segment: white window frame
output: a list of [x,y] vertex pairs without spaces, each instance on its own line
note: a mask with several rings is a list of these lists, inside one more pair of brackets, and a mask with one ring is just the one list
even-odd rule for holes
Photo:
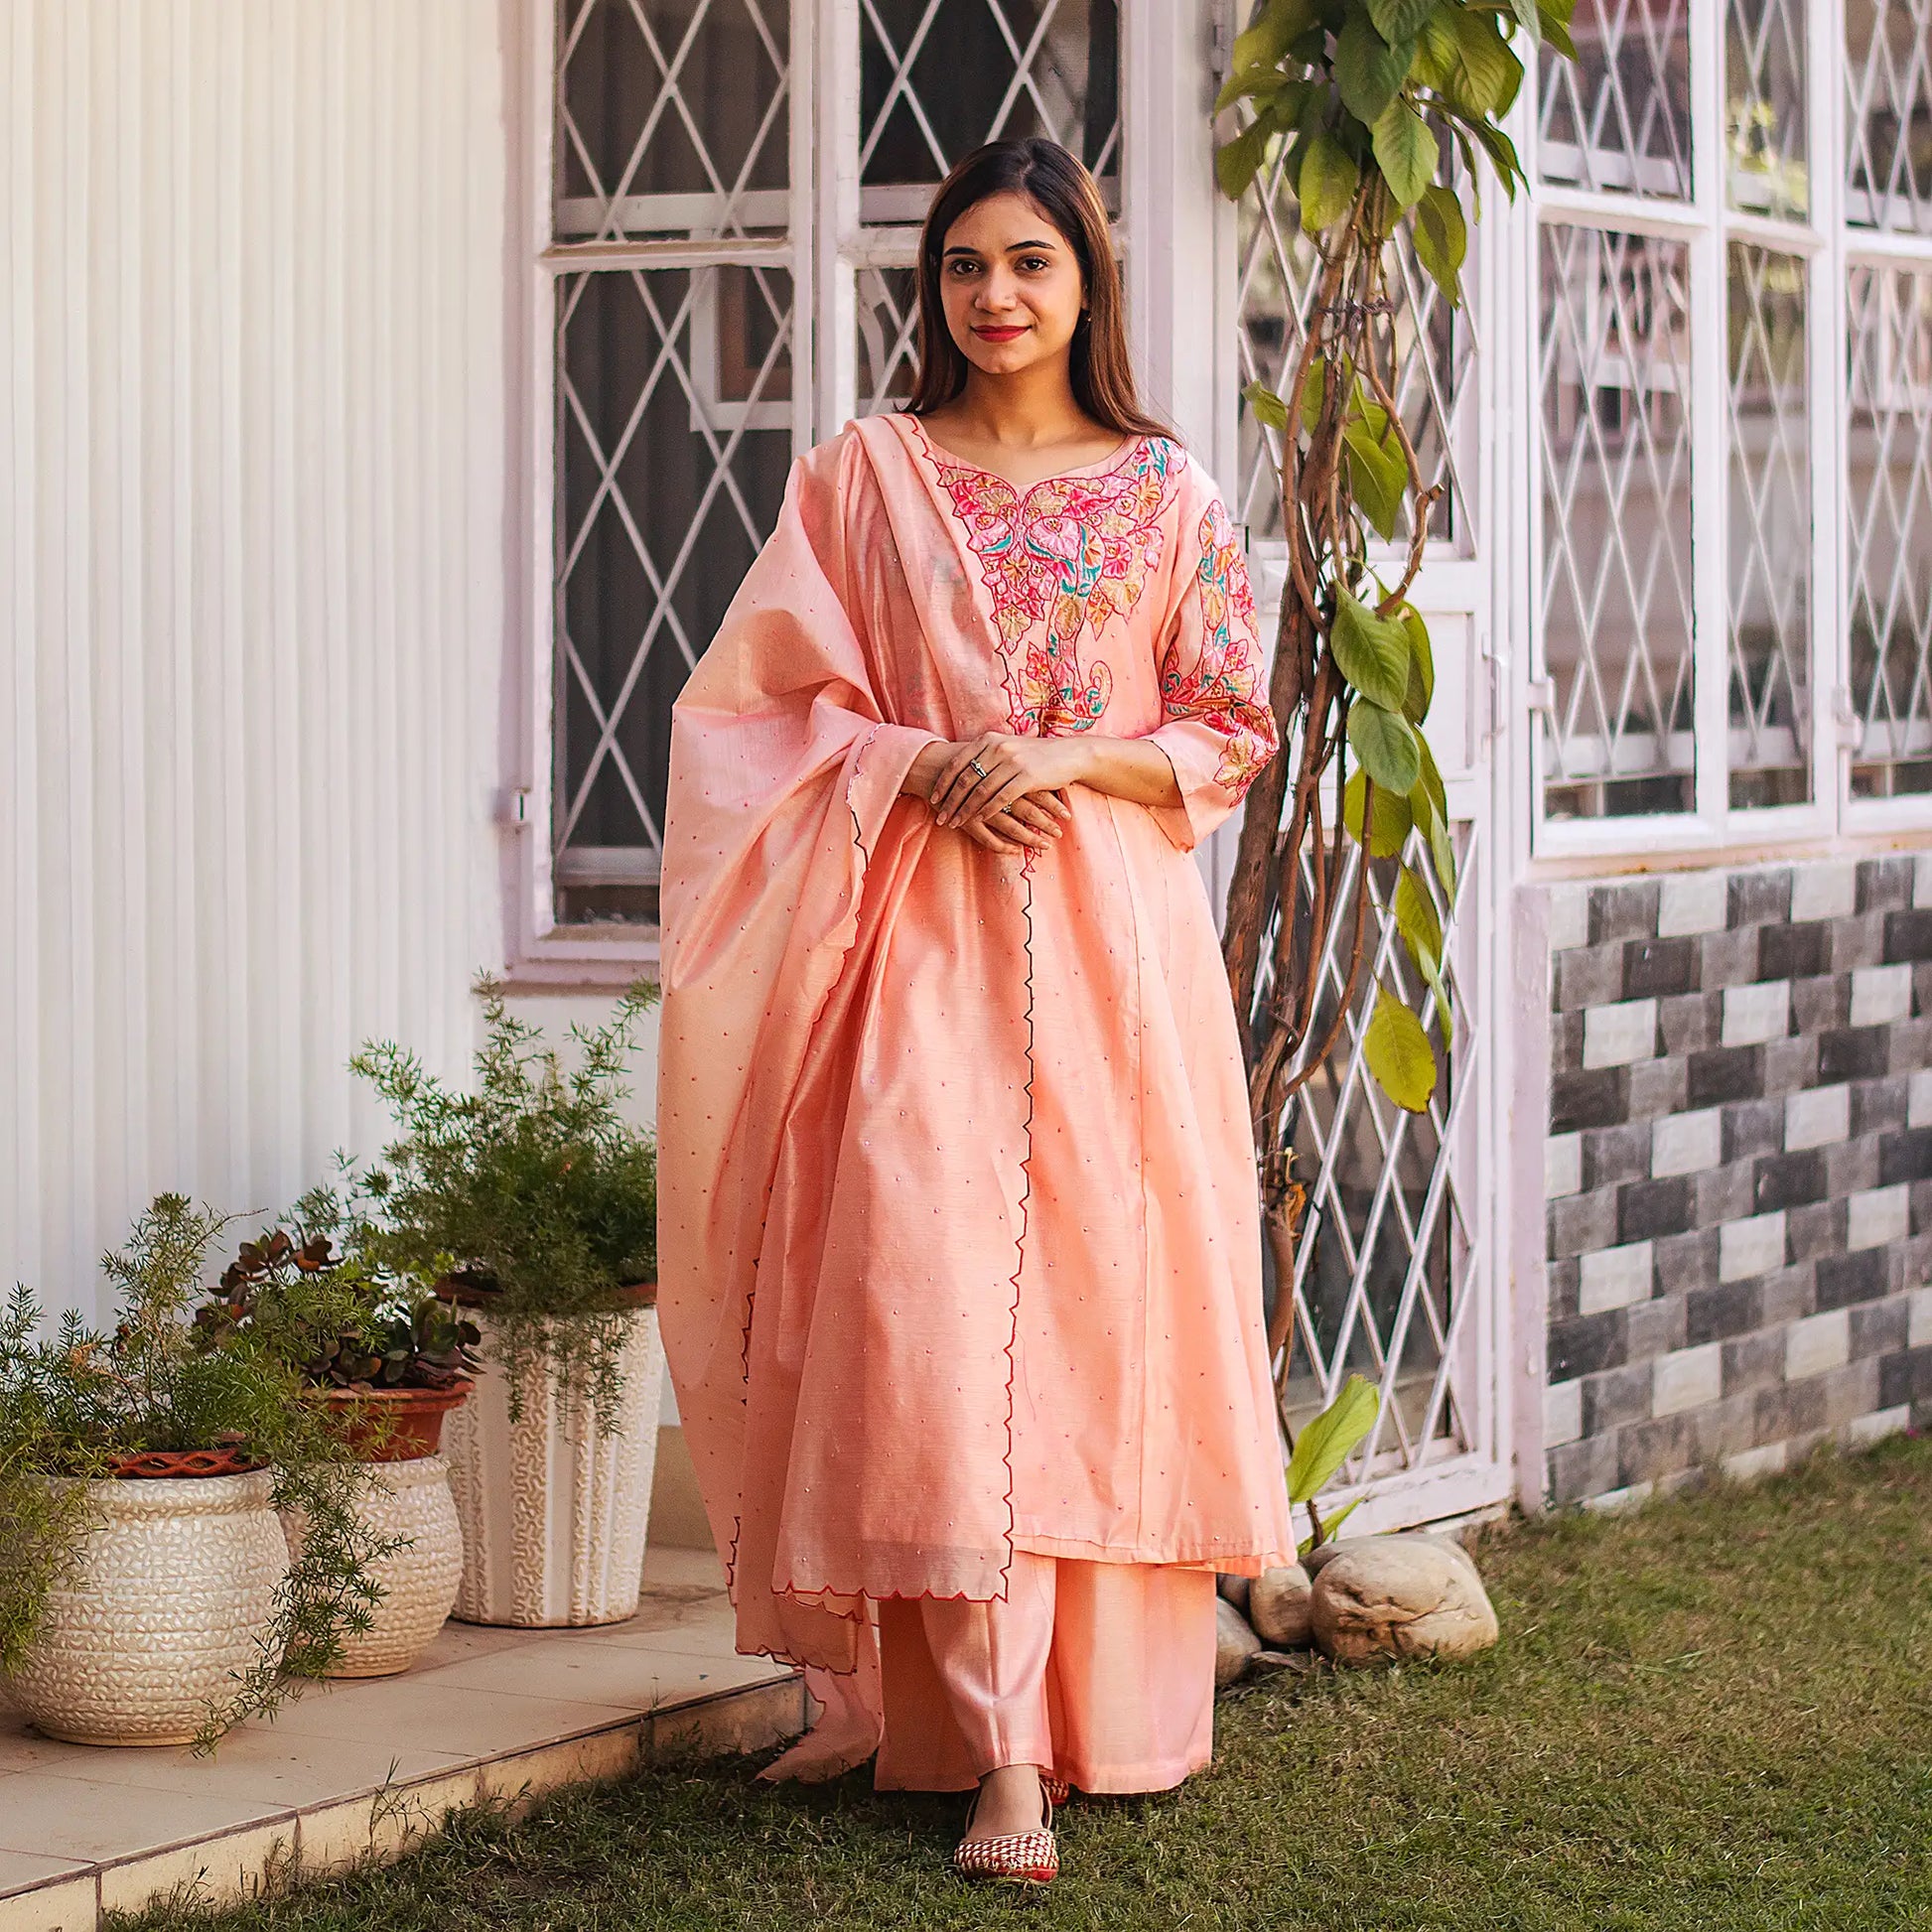
[[[512,984],[593,989],[620,986],[657,966],[659,933],[653,925],[568,926],[557,924],[552,851],[553,773],[556,282],[568,270],[632,264],[660,269],[751,262],[787,269],[792,279],[792,452],[800,454],[856,414],[856,277],[861,267],[910,264],[916,225],[861,225],[858,171],[861,0],[791,0],[789,100],[790,233],[782,238],[714,243],[652,238],[590,242],[559,239],[553,229],[555,0],[515,0],[505,13],[507,95],[510,208],[507,317],[513,431],[509,573],[513,621],[501,743],[506,781],[499,795],[507,972]],[[1232,210],[1215,195],[1208,121],[1217,47],[1225,47],[1233,0],[1122,0],[1121,21],[1122,208],[1115,230],[1126,268],[1130,332],[1147,391],[1217,474],[1233,460],[1233,333],[1223,290],[1232,277]],[[717,402],[717,426],[736,419],[749,405]]]
[[[1816,845],[1842,833],[1932,825],[1932,800],[1852,801],[1850,747],[1841,721],[1850,702],[1849,590],[1845,582],[1846,309],[1849,265],[1858,260],[1932,259],[1932,243],[1850,229],[1844,225],[1844,22],[1840,0],[1806,0],[1805,27],[1808,215],[1802,222],[1728,209],[1724,193],[1724,0],[1704,0],[1690,7],[1693,198],[1686,204],[1572,188],[1542,181],[1534,79],[1527,79],[1517,114],[1518,141],[1532,182],[1526,341],[1538,345],[1541,229],[1557,222],[1681,240],[1688,246],[1692,279],[1692,527],[1695,806],[1691,812],[1581,820],[1548,818],[1545,727],[1539,709],[1548,702],[1540,580],[1544,533],[1538,392],[1533,354],[1517,395],[1524,461],[1531,652],[1521,695],[1528,758],[1533,856],[1539,860],[1620,859]],[[1812,535],[1807,691],[1811,708],[1811,800],[1795,805],[1733,809],[1728,802],[1729,630],[1725,539],[1729,462],[1726,247],[1734,239],[1806,260],[1807,415]]]

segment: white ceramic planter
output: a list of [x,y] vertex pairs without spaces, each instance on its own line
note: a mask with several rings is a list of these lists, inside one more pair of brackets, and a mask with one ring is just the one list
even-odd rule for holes
[[272,1476],[259,1472],[214,1477],[98,1481],[87,1485],[97,1514],[70,1584],[52,1591],[40,1636],[9,1687],[31,1721],[47,1735],[83,1744],[160,1745],[192,1741],[210,1713],[234,1697],[234,1676],[257,1662],[259,1641],[274,1616],[276,1591],[289,1567],[283,1533],[270,1501]]
[[[370,1566],[371,1579],[386,1592],[374,1608],[369,1630],[345,1635],[341,1662],[328,1675],[338,1678],[378,1677],[407,1671],[440,1630],[454,1605],[463,1567],[463,1538],[451,1491],[448,1461],[440,1454],[368,1465],[374,1482],[358,1503],[361,1517],[380,1538],[407,1538],[405,1546]],[[298,1549],[302,1519],[293,1513],[283,1519],[291,1555]]]
[[511,1423],[508,1373],[492,1362],[470,1400],[445,1424],[445,1448],[464,1546],[464,1569],[453,1614],[466,1621],[526,1627],[593,1625],[625,1620],[638,1606],[664,1364],[655,1308],[639,1308],[622,1315],[627,1331],[621,1354],[622,1389],[615,1431],[603,1436],[588,1401],[561,1402],[552,1378],[539,1367],[524,1375],[519,1421]]

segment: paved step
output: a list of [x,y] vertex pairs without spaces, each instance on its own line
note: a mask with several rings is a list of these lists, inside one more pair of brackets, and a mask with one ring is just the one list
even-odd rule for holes
[[98,1748],[58,1743],[30,1731],[17,1712],[0,1704],[0,1932],[94,1932],[101,1912],[134,1910],[173,1893],[215,1907],[274,1885],[395,1857],[438,1828],[449,1811],[480,1803],[523,1805],[564,1784],[619,1775],[661,1756],[752,1751],[797,1733],[807,1721],[802,1680],[790,1669],[734,1652],[732,1616],[715,1556],[655,1550],[647,1556],[645,1600],[631,1622],[588,1630],[505,1630],[450,1623],[418,1667],[401,1677],[312,1688],[273,1721],[238,1727],[209,1759],[179,1749]]

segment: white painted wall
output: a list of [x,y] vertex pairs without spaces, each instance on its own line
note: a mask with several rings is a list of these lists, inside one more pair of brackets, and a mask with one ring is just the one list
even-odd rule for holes
[[343,1067],[358,1040],[390,1033],[455,1070],[472,1043],[469,976],[501,950],[491,807],[503,643],[505,155],[497,0],[8,0],[0,15],[0,1286],[24,1278],[52,1304],[94,1305],[92,1258],[155,1188],[181,1187],[228,1208],[271,1208],[318,1175],[334,1146],[374,1147],[381,1124]]

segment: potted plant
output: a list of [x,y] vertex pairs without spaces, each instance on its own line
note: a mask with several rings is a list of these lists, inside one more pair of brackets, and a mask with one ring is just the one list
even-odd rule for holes
[[[277,1227],[244,1244],[194,1317],[199,1346],[214,1349],[253,1339],[296,1367],[306,1387],[338,1416],[345,1449],[369,1468],[369,1482],[357,1505],[364,1525],[392,1548],[374,1568],[384,1593],[366,1628],[347,1634],[329,1676],[388,1676],[410,1668],[438,1632],[453,1607],[462,1569],[463,1543],[445,1459],[438,1451],[444,1418],[470,1395],[478,1366],[476,1325],[420,1287],[384,1275],[356,1256],[338,1256],[329,1233],[315,1229],[336,1217],[336,1196],[320,1189],[297,1206],[295,1231]],[[293,1554],[307,1531],[307,1516],[294,1508],[282,1518]]]
[[573,1028],[570,1066],[537,1029],[509,1014],[499,985],[480,981],[483,1028],[473,1091],[453,1090],[392,1043],[369,1044],[350,1064],[388,1103],[402,1135],[359,1180],[352,1211],[362,1241],[402,1272],[447,1266],[442,1292],[472,1311],[483,1334],[486,1367],[474,1400],[450,1418],[451,1480],[464,1533],[465,1567],[454,1614],[469,1621],[534,1626],[604,1624],[636,1612],[663,1366],[655,1312],[655,1145],[650,1135],[623,1118],[624,1070],[655,989],[635,985],[601,1029]]
[[[374,1571],[389,1547],[357,1511],[366,1476],[345,1453],[343,1417],[306,1393],[301,1378],[265,1340],[243,1337],[219,1351],[198,1347],[189,1314],[209,1247],[226,1223],[177,1195],[160,1195],[136,1224],[127,1247],[102,1262],[122,1293],[122,1315],[112,1332],[98,1332],[69,1312],[50,1337],[32,1295],[17,1288],[0,1325],[0,1667],[30,1719],[48,1734],[81,1743],[209,1743],[242,1718],[274,1709],[296,1679],[326,1675],[382,1598]],[[311,1530],[291,1561],[276,1510],[301,1509]]]

